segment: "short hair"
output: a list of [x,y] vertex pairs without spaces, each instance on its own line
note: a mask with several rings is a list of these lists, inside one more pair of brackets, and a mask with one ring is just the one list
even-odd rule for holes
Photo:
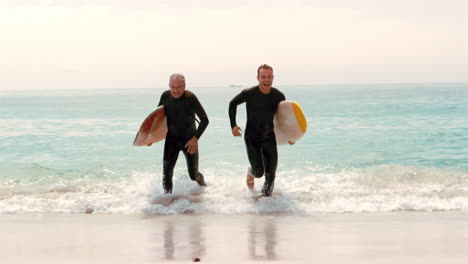
[[185,78],[185,76],[183,74],[179,73],[173,73],[170,77],[169,81],[171,82],[171,81],[175,79],[179,79],[183,82],[184,86],[186,85]]
[[270,69],[273,73],[273,69],[270,65],[266,64],[263,64],[259,66],[257,70],[257,76],[259,76],[259,71],[262,69]]

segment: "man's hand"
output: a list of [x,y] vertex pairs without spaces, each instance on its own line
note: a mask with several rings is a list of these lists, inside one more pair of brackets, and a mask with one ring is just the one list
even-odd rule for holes
[[232,128],[232,132],[233,136],[237,137],[241,137],[242,135],[240,131],[242,131],[242,129],[240,127],[236,126]]
[[187,148],[187,152],[190,154],[195,154],[198,150],[198,138],[194,136],[188,141],[184,147]]
[[290,145],[293,145],[297,142],[288,141],[289,146]]

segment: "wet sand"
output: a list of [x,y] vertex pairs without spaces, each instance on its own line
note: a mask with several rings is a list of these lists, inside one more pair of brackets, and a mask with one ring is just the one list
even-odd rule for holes
[[320,214],[304,216],[271,214],[255,215],[173,215],[165,216],[143,215],[114,215],[92,214],[87,215],[61,214],[24,214],[0,215],[0,255],[1,263],[151,263],[174,262],[191,263],[193,258],[198,258],[205,263],[236,263],[243,262],[262,263],[266,262],[285,263],[458,263],[468,263],[468,212],[398,212],[392,213],[347,214]]

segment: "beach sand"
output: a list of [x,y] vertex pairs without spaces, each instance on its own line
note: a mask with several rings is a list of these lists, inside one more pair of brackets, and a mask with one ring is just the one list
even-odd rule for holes
[[320,214],[304,216],[275,214],[249,215],[244,214],[190,215],[171,215],[167,216],[143,215],[71,214],[22,214],[0,215],[0,255],[1,263],[155,263],[172,262],[191,263],[193,258],[199,258],[201,263],[265,263],[403,263],[468,263],[468,212],[396,212],[392,213],[329,214]]

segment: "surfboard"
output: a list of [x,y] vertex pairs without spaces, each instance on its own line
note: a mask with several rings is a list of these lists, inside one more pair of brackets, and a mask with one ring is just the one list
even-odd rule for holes
[[288,144],[288,141],[297,142],[305,133],[307,129],[307,121],[303,112],[300,106],[295,102],[286,100],[279,103],[277,111],[274,118],[274,129],[276,137],[277,144]]
[[167,119],[165,115],[164,106],[160,106],[145,118],[145,119],[141,125],[133,143],[134,146],[147,146],[165,139],[167,132]]

